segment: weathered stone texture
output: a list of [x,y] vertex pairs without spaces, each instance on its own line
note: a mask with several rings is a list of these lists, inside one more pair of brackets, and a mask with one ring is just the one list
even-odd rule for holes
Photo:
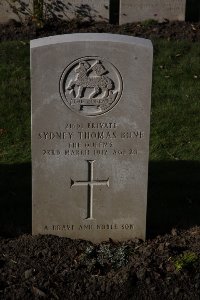
[[186,0],[121,0],[120,5],[120,19],[119,23],[121,24],[135,22],[139,22],[152,19],[154,20],[163,21],[166,19],[170,21],[178,20],[181,21],[185,20]]
[[111,238],[115,240],[124,240],[136,237],[145,239],[146,219],[147,189],[149,144],[151,87],[152,71],[152,45],[149,40],[110,34],[72,34],[45,38],[31,41],[32,113],[32,159],[33,181],[33,233],[52,234],[74,238],[86,239],[97,242]]

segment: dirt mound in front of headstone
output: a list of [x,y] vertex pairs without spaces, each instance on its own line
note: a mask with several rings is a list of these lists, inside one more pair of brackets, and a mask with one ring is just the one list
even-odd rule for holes
[[110,33],[123,34],[152,39],[157,38],[164,38],[170,40],[177,40],[186,39],[193,42],[200,41],[200,22],[196,23],[184,22],[175,21],[177,22],[170,22],[158,23],[154,21],[147,21],[140,23],[133,23],[121,25],[113,25],[105,23],[83,22],[77,21],[76,20],[69,22],[50,22],[44,25],[43,28],[37,28],[31,21],[23,25],[13,20],[6,24],[0,24],[0,41],[7,40],[28,40],[37,38],[42,37],[63,34],[82,32],[94,32],[100,33],[105,32]]
[[167,234],[144,242],[137,240],[118,243],[111,241],[95,245],[90,242],[81,240],[72,240],[49,235],[39,236],[24,235],[16,239],[0,239],[0,272],[1,276],[0,287],[0,296],[4,299],[100,299],[199,299],[200,295],[200,227],[196,227],[186,231],[180,231],[172,230],[171,234]]

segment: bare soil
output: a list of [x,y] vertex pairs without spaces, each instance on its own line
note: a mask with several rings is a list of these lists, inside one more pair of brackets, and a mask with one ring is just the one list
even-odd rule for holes
[[190,41],[200,41],[200,22],[196,23],[184,22],[170,22],[160,23],[154,22],[132,23],[119,26],[120,25],[113,25],[105,23],[84,22],[80,22],[76,20],[69,22],[50,22],[44,25],[43,28],[37,28],[33,22],[27,22],[27,24],[23,25],[13,20],[6,24],[0,24],[0,41],[7,40],[28,40],[48,36],[60,34],[74,33],[79,32],[99,32],[97,33],[105,32],[110,33],[131,35],[139,37],[150,38],[150,39],[159,38],[164,38],[170,40],[174,40],[186,39]]
[[16,239],[9,239],[1,238],[0,243],[1,252],[0,259],[0,270],[1,274],[0,295],[4,299],[119,299],[200,299],[200,227],[196,227],[186,231],[179,231],[173,230],[170,235],[158,236],[154,239],[143,242],[139,240],[134,240],[121,243],[116,243],[112,241],[98,245],[94,245],[90,242],[79,240],[74,240],[52,236],[39,236],[23,235]]

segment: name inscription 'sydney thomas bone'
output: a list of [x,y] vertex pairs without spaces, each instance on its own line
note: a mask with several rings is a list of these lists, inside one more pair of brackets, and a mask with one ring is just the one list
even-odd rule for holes
[[74,238],[79,238],[99,242],[111,238],[115,240],[124,240],[136,237],[145,239],[146,223],[147,188],[150,120],[150,109],[152,70],[152,44],[148,40],[125,36],[108,34],[70,34],[39,39],[31,41],[31,74],[32,96],[32,155],[33,211],[32,230],[33,234],[52,234]]

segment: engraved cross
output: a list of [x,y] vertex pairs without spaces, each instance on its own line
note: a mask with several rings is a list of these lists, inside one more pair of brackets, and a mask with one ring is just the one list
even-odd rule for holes
[[93,216],[93,190],[94,186],[105,186],[109,187],[109,178],[106,180],[94,180],[93,176],[94,170],[94,164],[95,160],[87,160],[88,164],[88,181],[75,181],[71,179],[71,188],[74,186],[87,186],[88,188],[88,194],[87,211],[87,215],[86,219],[89,220],[94,219]]

